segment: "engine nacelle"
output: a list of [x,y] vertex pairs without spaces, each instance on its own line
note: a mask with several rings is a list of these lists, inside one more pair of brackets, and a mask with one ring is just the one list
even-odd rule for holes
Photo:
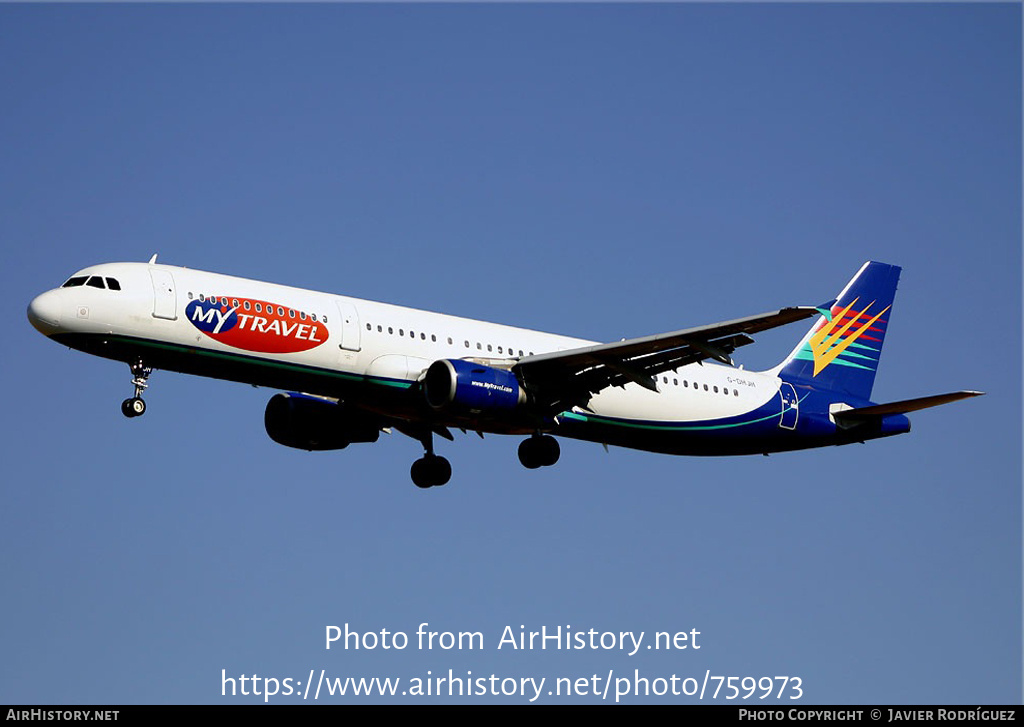
[[342,405],[327,400],[295,394],[275,394],[268,403],[265,412],[265,425],[268,435],[276,442],[285,446],[311,451],[343,449],[352,443],[375,442],[379,437],[380,425],[374,418],[361,413],[355,413]]
[[434,410],[441,411],[480,413],[507,411],[526,402],[526,396],[515,375],[509,370],[499,369],[461,359],[442,359],[434,362],[428,369],[423,384],[426,401]]

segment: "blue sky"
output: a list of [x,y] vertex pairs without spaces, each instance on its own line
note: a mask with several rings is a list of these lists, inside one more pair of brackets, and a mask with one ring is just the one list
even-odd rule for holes
[[[806,703],[988,703],[1021,701],[1021,13],[1019,4],[852,5],[199,5],[1,6],[0,229],[5,249],[6,400],[2,442],[0,703],[237,703],[221,695],[221,672],[306,680],[311,668],[337,677],[544,676],[799,676]],[[557,467],[529,472],[517,464],[515,439],[463,437],[440,447],[456,469],[450,486],[421,493],[408,480],[420,445],[397,434],[340,452],[308,454],[272,444],[261,425],[268,390],[157,371],[143,419],[124,420],[118,405],[130,392],[128,367],[57,347],[32,330],[23,313],[31,297],[90,263],[148,259],[155,251],[166,262],[601,340],[643,335],[830,299],[868,258],[905,267],[873,396],[882,402],[971,387],[988,396],[913,415],[912,434],[866,445],[748,459],[676,458],[566,441]],[[702,649],[668,652],[497,650],[503,628],[568,626],[601,631],[700,631]],[[326,625],[414,633],[422,621],[439,631],[481,631],[484,650],[324,650]],[[804,332],[799,324],[764,336],[737,356],[749,368],[767,368],[784,356]],[[544,697],[537,701],[595,703],[597,696]],[[519,696],[462,700],[526,702]]]

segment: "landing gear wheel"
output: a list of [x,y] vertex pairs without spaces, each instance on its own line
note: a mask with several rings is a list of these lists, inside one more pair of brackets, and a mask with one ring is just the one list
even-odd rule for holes
[[129,418],[140,416],[146,412],[146,403],[141,397],[132,397],[123,401],[121,405],[122,414]]
[[141,397],[148,384],[148,378],[152,372],[152,368],[145,365],[141,358],[129,364],[133,376],[132,383],[134,387],[134,396],[123,401],[121,405],[122,414],[129,418],[140,416],[146,412],[146,403]]
[[541,453],[541,462],[543,466],[551,466],[558,462],[560,455],[560,447],[556,439],[550,436],[543,436],[539,438],[541,443],[539,448]]
[[411,468],[411,477],[416,486],[425,489],[444,485],[451,479],[452,467],[446,458],[435,455],[426,455],[414,462]]
[[522,465],[528,469],[536,469],[540,467],[541,463],[537,452],[537,448],[532,437],[521,442],[518,448],[518,456]]
[[535,435],[521,442],[518,449],[518,456],[523,466],[529,469],[535,469],[540,467],[553,465],[558,461],[560,454],[560,448],[556,439],[547,435]]

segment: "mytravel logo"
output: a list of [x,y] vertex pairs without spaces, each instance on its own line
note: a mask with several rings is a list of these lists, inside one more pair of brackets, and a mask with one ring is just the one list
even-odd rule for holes
[[322,323],[291,309],[261,300],[241,298],[207,298],[203,300],[193,300],[186,306],[186,317],[192,325],[209,337],[229,346],[249,351],[267,353],[295,353],[309,350],[325,343],[330,333]]

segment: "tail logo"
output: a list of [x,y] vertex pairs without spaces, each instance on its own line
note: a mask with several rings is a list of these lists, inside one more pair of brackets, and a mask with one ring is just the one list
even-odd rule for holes
[[[867,340],[879,340],[865,333],[872,330],[874,325],[892,306],[887,306],[868,320],[870,308],[876,303],[874,301],[858,312],[852,310],[858,299],[854,299],[847,307],[838,312],[834,311],[831,319],[822,323],[821,327],[808,339],[808,345],[812,354],[814,363],[813,374],[815,376],[834,361],[862,336]],[[857,346],[871,349],[877,354],[877,347],[859,345]],[[861,320],[865,320],[858,328],[853,327]],[[865,358],[857,354],[856,358]],[[886,321],[882,321],[883,327]]]

